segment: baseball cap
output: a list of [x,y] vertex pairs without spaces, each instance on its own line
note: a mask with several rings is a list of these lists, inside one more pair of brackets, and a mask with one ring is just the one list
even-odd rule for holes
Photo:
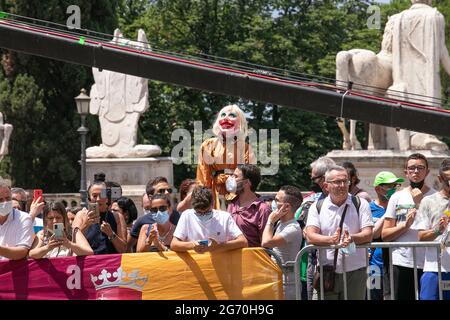
[[397,178],[394,173],[387,171],[382,171],[377,174],[374,180],[373,186],[375,187],[380,185],[381,184],[389,184],[397,182],[400,183],[406,181],[402,178]]

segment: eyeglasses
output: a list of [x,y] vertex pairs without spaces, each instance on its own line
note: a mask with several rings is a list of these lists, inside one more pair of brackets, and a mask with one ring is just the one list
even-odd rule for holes
[[348,180],[334,180],[332,181],[327,181],[327,183],[330,183],[336,186],[346,185],[350,185],[352,183]]
[[311,181],[315,182],[315,180],[316,180],[323,177],[323,175],[318,175],[320,176],[312,177],[311,176]]
[[424,166],[411,166],[407,167],[407,170],[410,172],[415,172],[417,170],[419,172],[424,170],[427,168]]
[[167,210],[168,208],[168,206],[160,206],[158,207],[153,207],[149,209],[151,211],[149,212],[156,213],[159,211],[161,211],[162,212]]
[[172,188],[161,188],[163,189],[159,189],[157,192],[157,193],[162,194],[164,194],[166,191],[170,194],[172,194],[173,190]]

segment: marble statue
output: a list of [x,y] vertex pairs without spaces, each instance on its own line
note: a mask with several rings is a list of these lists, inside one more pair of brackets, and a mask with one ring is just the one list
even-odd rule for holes
[[[356,49],[337,53],[337,66],[336,77],[337,81],[352,81],[359,84],[361,89],[368,85],[379,87],[382,92],[378,92],[389,98],[399,99],[416,103],[426,103],[440,108],[441,87],[439,71],[441,62],[446,72],[450,75],[450,58],[445,43],[445,20],[441,13],[435,8],[431,8],[431,0],[412,0],[412,6],[408,9],[389,18],[384,31],[382,49],[377,55],[367,50]],[[432,135],[401,130],[397,133],[395,129],[375,125],[371,125],[368,149],[419,150],[448,150],[447,145]],[[344,149],[356,149],[358,145],[355,134],[355,121],[350,133],[344,131]],[[418,102],[416,94],[436,98]],[[353,89],[357,90],[359,85],[354,85]],[[341,130],[346,129],[341,123]],[[366,87],[365,90],[374,90]]]
[[[382,47],[380,52],[376,55],[373,51],[362,49],[355,49],[339,52],[336,57],[336,78],[337,86],[344,91],[348,88],[341,86],[346,85],[349,81],[353,82],[353,86],[352,90],[364,90],[365,93],[372,95],[384,95],[389,86],[392,84],[392,37],[390,33],[390,27],[387,27],[383,36]],[[391,138],[395,133],[395,129],[390,128],[379,125],[370,124],[368,149],[386,149],[395,148],[395,140]],[[354,150],[361,149],[361,145],[356,136],[356,120],[350,120],[350,134],[346,129],[344,119],[338,118],[338,125],[344,137],[343,150]],[[386,139],[380,137],[385,135]],[[388,21],[388,25],[392,22]]]
[[[137,133],[139,117],[143,113],[149,108],[148,95],[148,80],[143,78],[96,68],[93,68],[93,74],[95,83],[91,88],[90,94],[91,100],[90,109],[90,113],[99,116],[101,129],[102,145],[85,149],[88,158],[140,158],[162,154],[159,146],[151,145],[136,145],[137,141]],[[121,45],[133,46],[134,48],[150,50],[145,33],[141,28],[138,32],[138,41],[132,41],[124,38],[119,29],[115,29],[113,43]]]
[[0,160],[2,160],[4,156],[8,154],[9,141],[13,130],[13,126],[10,124],[4,123],[3,115],[0,111],[0,138],[1,142],[0,151]]
[[[445,20],[442,14],[435,8],[431,7],[432,0],[412,0],[413,5],[408,9],[391,17],[392,23],[393,84],[388,90],[388,97],[392,95],[389,90],[395,90],[403,93],[403,99],[408,101],[421,103],[415,99],[424,99],[426,103],[441,108],[440,100],[429,99],[412,95],[413,94],[441,99],[440,65],[442,64],[446,72],[450,75],[450,58],[445,43]],[[400,150],[419,149],[448,150],[448,146],[432,135],[412,132],[405,130],[400,130],[399,135]]]

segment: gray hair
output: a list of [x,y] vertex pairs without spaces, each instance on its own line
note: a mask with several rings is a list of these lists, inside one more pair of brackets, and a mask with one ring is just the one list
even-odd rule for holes
[[321,157],[319,158],[313,162],[312,162],[310,166],[312,170],[315,170],[317,175],[319,176],[323,176],[331,167],[336,166],[336,165],[335,161],[328,157]]
[[1,178],[0,179],[0,189],[2,188],[6,188],[10,190],[11,190],[10,185],[7,181]]
[[347,170],[343,167],[342,166],[334,165],[327,170],[325,174],[325,181],[328,182],[332,171],[345,172],[347,175]]
[[25,200],[27,199],[27,195],[26,191],[22,188],[16,187],[12,188],[11,189],[11,194],[20,194]]

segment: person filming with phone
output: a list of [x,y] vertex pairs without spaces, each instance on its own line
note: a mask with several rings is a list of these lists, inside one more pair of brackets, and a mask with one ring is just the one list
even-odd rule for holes
[[89,217],[86,223],[81,226],[81,230],[84,234],[95,254],[106,254],[125,253],[127,248],[126,237],[127,233],[125,219],[121,214],[110,211],[109,208],[106,186],[105,182],[101,181],[97,181],[90,185],[88,189],[89,201]]
[[[79,256],[92,255],[93,251],[88,242],[77,226],[81,223],[81,217],[82,213],[74,220],[72,229],[68,220],[66,209],[62,203],[58,202],[51,202],[44,206],[43,210],[44,228],[38,232],[33,242],[32,247],[29,253],[29,257],[36,259],[56,257]],[[85,208],[83,214],[88,215]]]

